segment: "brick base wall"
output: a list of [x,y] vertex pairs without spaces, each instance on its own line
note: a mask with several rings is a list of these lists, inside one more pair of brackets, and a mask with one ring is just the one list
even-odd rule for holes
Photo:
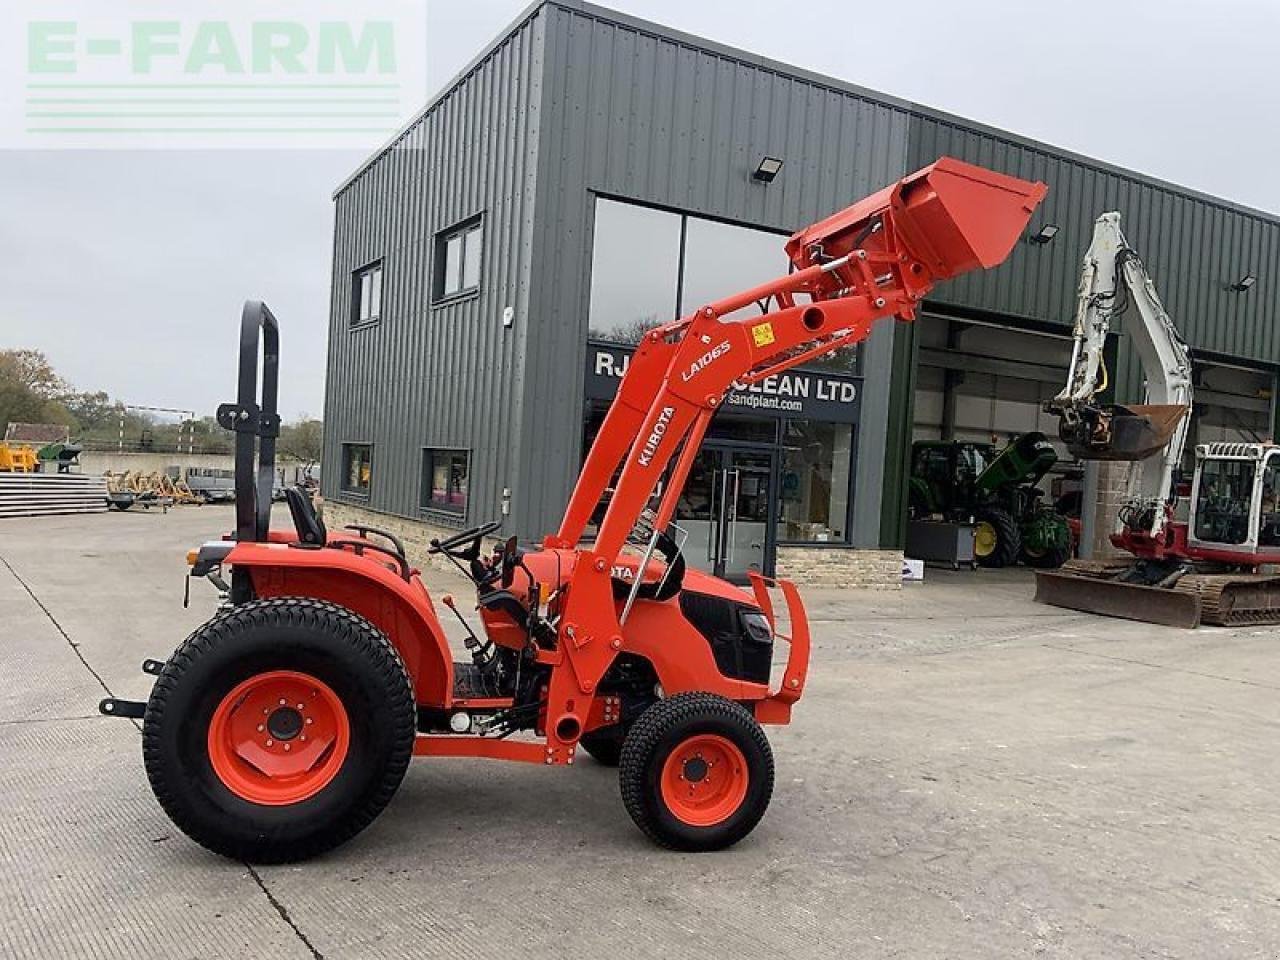
[[776,564],[778,576],[793,580],[802,586],[866,588],[880,590],[900,590],[902,586],[902,570],[903,552],[898,550],[809,548],[788,546],[778,548]]
[[[777,571],[779,576],[794,580],[802,586],[849,587],[889,590],[901,589],[902,550],[887,550],[780,547],[777,552]],[[456,573],[456,568],[447,560],[437,555],[427,555],[431,538],[444,538],[459,531],[432,524],[424,520],[414,520],[375,511],[345,502],[328,500],[321,503],[324,522],[331,532],[337,532],[346,524],[363,523],[383,529],[398,536],[404,543],[411,564],[423,570],[431,569]]]

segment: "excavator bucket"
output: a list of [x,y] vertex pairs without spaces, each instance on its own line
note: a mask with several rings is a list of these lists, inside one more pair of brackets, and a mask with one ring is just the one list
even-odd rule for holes
[[816,250],[828,259],[842,256],[867,243],[884,211],[892,210],[899,239],[929,272],[933,281],[945,280],[978,268],[994,268],[1007,258],[1048,189],[1044,183],[1022,180],[945,156],[914,174],[791,236],[786,245],[787,254],[799,270],[814,264]]
[[1124,461],[1141,461],[1164,449],[1190,408],[1183,405],[1111,405],[1100,409],[1096,417],[1079,422],[1074,431],[1064,427],[1062,438],[1073,455],[1081,460]]

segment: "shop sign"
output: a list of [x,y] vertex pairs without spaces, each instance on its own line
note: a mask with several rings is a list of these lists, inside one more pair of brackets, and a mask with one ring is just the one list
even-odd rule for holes
[[[792,369],[749,385],[739,385],[726,396],[722,408],[725,413],[738,413],[839,423],[858,423],[863,378],[822,371]],[[588,341],[585,391],[588,399],[612,400],[629,363],[634,348],[594,341]]]

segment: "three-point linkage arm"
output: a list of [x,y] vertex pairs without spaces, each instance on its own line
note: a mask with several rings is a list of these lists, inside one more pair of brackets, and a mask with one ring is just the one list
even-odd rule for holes
[[[1083,260],[1073,335],[1073,349],[1065,387],[1046,407],[1060,416],[1060,434],[1074,454],[1083,459],[1136,461],[1129,475],[1127,498],[1134,507],[1120,521],[1136,523],[1151,536],[1159,535],[1166,522],[1176,473],[1182,461],[1192,401],[1192,372],[1188,349],[1163,305],[1144,264],[1124,238],[1120,213],[1110,212],[1096,218],[1092,242]],[[1103,350],[1115,319],[1130,306],[1136,310],[1138,321],[1127,328],[1146,380],[1145,403],[1132,406],[1100,405],[1097,398],[1109,386]]]
[[577,686],[555,678],[550,693],[549,716],[573,712],[574,698],[589,694],[623,642],[619,612],[610,586],[610,569],[673,459],[653,528],[665,529],[710,420],[734,383],[748,385],[867,337],[874,321],[888,316],[911,321],[921,299],[938,282],[979,267],[993,267],[1006,258],[1048,188],[946,158],[791,237],[785,247],[796,271],[773,281],[700,308],[685,317],[649,332],[639,345],[585,463],[557,536],[547,538],[548,547],[578,548],[585,526],[619,466],[622,470],[594,544],[579,550],[559,626],[563,649],[572,666]]

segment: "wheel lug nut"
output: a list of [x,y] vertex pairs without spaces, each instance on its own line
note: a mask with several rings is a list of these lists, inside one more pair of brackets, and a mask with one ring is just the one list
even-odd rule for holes
[[306,723],[308,724],[312,724],[313,722],[313,718],[308,717],[307,719],[306,717]]
[[269,747],[273,746],[274,741],[270,738],[265,741],[265,746]]
[[300,711],[304,710],[305,708],[303,703],[299,702],[297,705],[297,709]]
[[290,751],[291,749],[291,744],[285,742],[284,746],[284,750],[286,751]]
[[285,706],[287,702],[285,698],[280,698],[279,701],[279,705],[281,706]]
[[256,727],[258,732],[263,732],[265,728],[264,729],[264,725],[260,724]]

